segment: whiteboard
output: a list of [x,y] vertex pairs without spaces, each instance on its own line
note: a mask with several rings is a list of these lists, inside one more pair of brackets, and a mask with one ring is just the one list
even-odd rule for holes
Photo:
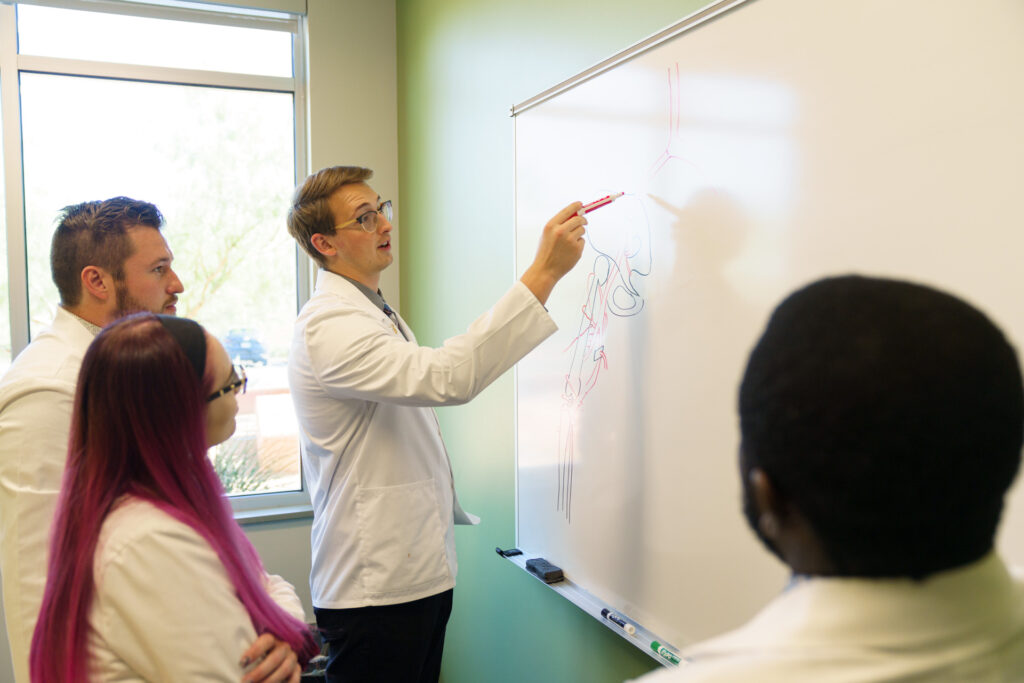
[[[572,584],[678,647],[741,624],[783,587],[787,572],[754,539],[740,513],[736,392],[746,358],[773,307],[793,288],[824,275],[852,272],[895,276],[932,284],[959,294],[991,314],[1021,349],[1024,345],[1024,3],[1019,0],[858,0],[750,0],[716,4],[621,55],[513,109],[516,146],[515,191],[517,264],[531,262],[543,223],[565,203],[625,191],[626,197],[588,215],[587,248],[579,265],[559,284],[547,305],[560,330],[517,366],[517,541],[528,557],[543,557],[561,567]],[[1001,537],[1008,556],[1024,564],[1024,494],[1015,493]]]

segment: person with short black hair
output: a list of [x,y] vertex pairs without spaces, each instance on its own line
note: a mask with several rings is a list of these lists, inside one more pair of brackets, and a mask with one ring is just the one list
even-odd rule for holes
[[776,308],[751,354],[739,391],[743,509],[752,529],[767,547],[793,570],[793,578],[786,590],[742,628],[689,648],[682,667],[643,678],[654,681],[1007,681],[1024,679],[1024,584],[1012,575],[993,548],[1005,495],[1019,469],[1024,428],[1024,395],[1017,355],[1000,330],[980,311],[952,295],[915,283],[853,275],[820,280],[793,293]]

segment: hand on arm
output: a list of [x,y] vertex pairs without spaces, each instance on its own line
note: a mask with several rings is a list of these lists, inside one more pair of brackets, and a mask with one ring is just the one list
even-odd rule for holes
[[138,680],[239,682],[247,672],[239,663],[240,658],[251,652],[250,664],[265,656],[268,664],[259,670],[282,671],[264,681],[298,681],[301,675],[280,667],[291,649],[281,649],[271,636],[258,638],[249,615],[216,552],[195,530],[146,503],[130,501],[110,514],[104,525],[108,540],[98,549],[94,614],[89,619],[103,639],[95,653],[100,671],[131,671]]
[[580,259],[585,245],[583,238],[585,231],[583,226],[587,223],[585,218],[576,214],[583,205],[579,202],[574,202],[560,211],[545,225],[534,262],[529,266],[520,279],[542,304],[546,303],[555,285]]
[[242,683],[299,683],[301,676],[301,669],[298,664],[297,657],[288,644],[275,638],[272,634],[264,633],[242,654],[240,665],[247,670],[242,679]]
[[[301,674],[296,655],[287,643],[279,640],[270,633],[264,633],[258,637],[242,655],[240,664],[246,673],[242,679],[244,683],[270,683],[281,681],[296,683],[300,680]],[[271,598],[288,613],[301,621],[304,617],[302,605],[292,585],[279,576],[264,574],[263,580],[264,586]]]

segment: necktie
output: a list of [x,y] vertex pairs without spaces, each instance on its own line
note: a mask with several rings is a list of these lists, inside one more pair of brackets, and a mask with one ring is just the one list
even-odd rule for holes
[[408,341],[408,337],[406,336],[404,331],[399,323],[397,315],[393,309],[385,302],[382,311],[391,319],[394,324],[396,329],[401,333],[404,338]]

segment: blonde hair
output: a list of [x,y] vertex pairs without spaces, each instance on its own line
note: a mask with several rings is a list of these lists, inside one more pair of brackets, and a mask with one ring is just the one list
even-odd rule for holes
[[321,266],[326,266],[326,259],[311,243],[314,234],[334,235],[335,218],[328,205],[328,198],[341,187],[347,184],[362,182],[373,176],[373,170],[356,166],[335,166],[322,169],[311,175],[296,189],[287,218],[287,228],[289,233],[306,252]]

